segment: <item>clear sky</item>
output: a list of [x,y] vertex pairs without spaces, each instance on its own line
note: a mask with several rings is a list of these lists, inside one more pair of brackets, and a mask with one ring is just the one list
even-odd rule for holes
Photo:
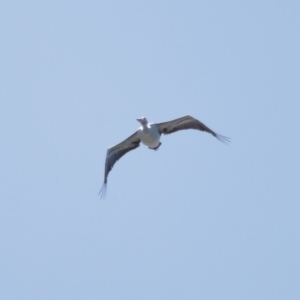
[[[0,5],[1,42],[0,47],[0,242],[0,299],[14,299],[219,299],[300,299],[300,120],[300,1],[25,1],[18,1],[2,1]],[[118,161],[109,176],[106,200],[100,200],[98,194],[102,184],[106,149],[130,136],[138,128],[137,117],[145,116],[152,122],[167,121],[188,114],[192,115],[217,132],[231,138],[232,142],[228,147],[208,134],[192,130],[161,137],[162,145],[157,153],[141,146]]]

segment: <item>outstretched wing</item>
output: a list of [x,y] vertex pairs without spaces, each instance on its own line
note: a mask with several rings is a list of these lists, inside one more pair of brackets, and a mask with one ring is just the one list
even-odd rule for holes
[[101,195],[101,199],[105,197],[106,188],[107,184],[107,178],[109,173],[113,167],[116,162],[124,155],[130,151],[136,149],[140,144],[140,140],[137,134],[137,132],[136,132],[128,138],[122,142],[116,145],[109,148],[108,147],[106,158],[105,167],[104,178],[104,182],[101,189],[99,193]]
[[193,129],[194,129],[207,132],[211,134],[215,137],[220,141],[224,143],[229,143],[230,139],[227,137],[218,134],[213,131],[201,122],[198,120],[188,115],[171,121],[160,123],[157,124],[160,133],[163,134],[169,134],[180,130]]

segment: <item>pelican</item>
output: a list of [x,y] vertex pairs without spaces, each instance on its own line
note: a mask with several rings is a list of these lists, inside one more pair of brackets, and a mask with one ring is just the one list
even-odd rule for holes
[[169,134],[181,130],[194,129],[210,133],[212,135],[220,141],[226,144],[230,142],[229,138],[216,133],[209,128],[198,120],[189,115],[170,121],[161,123],[149,123],[145,117],[138,118],[137,120],[141,125],[136,132],[125,140],[118,144],[107,149],[104,176],[104,181],[101,189],[99,193],[101,195],[101,199],[105,197],[108,176],[115,163],[124,155],[130,151],[138,148],[141,142],[145,145],[152,150],[158,150],[162,144],[160,141],[161,134]]

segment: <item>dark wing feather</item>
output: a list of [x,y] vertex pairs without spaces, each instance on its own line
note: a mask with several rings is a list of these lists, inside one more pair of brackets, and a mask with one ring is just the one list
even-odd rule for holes
[[140,140],[136,132],[128,138],[122,142],[116,145],[109,148],[108,147],[106,158],[105,167],[104,178],[104,182],[100,191],[99,194],[101,194],[101,198],[104,198],[105,196],[107,182],[107,178],[109,173],[113,167],[116,162],[123,156],[130,151],[136,149],[140,144]]
[[220,141],[224,143],[229,143],[230,139],[227,137],[218,134],[213,131],[201,122],[198,120],[188,115],[168,122],[158,123],[157,125],[161,134],[169,134],[180,130],[193,129],[194,129],[210,133]]

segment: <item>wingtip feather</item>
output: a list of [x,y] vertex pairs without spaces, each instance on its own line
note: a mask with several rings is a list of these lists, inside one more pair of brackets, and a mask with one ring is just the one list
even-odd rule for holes
[[105,183],[104,182],[101,188],[101,190],[100,190],[98,195],[100,195],[100,199],[104,199],[106,195],[107,184]]
[[228,145],[228,144],[232,143],[231,142],[230,138],[219,134],[216,134],[216,138],[224,144]]

